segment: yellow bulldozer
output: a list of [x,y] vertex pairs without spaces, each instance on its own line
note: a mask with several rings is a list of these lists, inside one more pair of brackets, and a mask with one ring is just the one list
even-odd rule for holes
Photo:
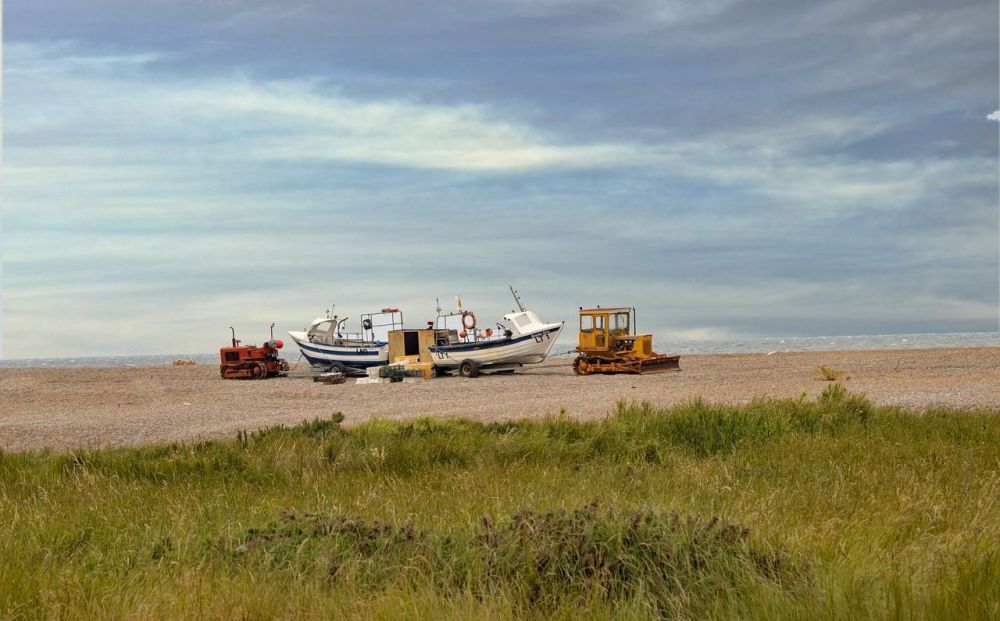
[[679,356],[662,355],[652,351],[652,334],[635,334],[635,308],[622,307],[585,309],[581,307],[579,311],[580,320],[579,344],[575,351],[580,354],[573,362],[574,372],[579,375],[625,373],[638,374],[680,370]]

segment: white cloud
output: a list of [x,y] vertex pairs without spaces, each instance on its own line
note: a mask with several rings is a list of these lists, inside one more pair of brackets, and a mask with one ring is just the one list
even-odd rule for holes
[[995,121],[1000,121],[1000,110],[996,110],[988,115],[987,119]]
[[[44,176],[55,167],[69,168],[123,185],[166,181],[164,170],[180,165],[190,168],[192,157],[202,162],[323,162],[476,173],[512,173],[538,171],[639,168],[654,174],[734,187],[784,203],[792,209],[823,212],[901,206],[957,173],[967,179],[993,173],[986,164],[944,162],[858,162],[802,154],[818,146],[854,141],[879,131],[881,126],[867,118],[785,118],[768,127],[750,127],[683,140],[664,134],[655,141],[588,142],[567,140],[488,105],[431,103],[405,97],[370,99],[348,97],[309,81],[257,81],[235,75],[165,83],[135,72],[157,58],[146,54],[89,58],[65,45],[42,49],[21,44],[8,52],[9,80],[15,84],[30,74],[39,101],[21,97],[8,102],[9,165],[21,175]],[[143,170],[130,182],[122,167]],[[32,137],[37,143],[37,157],[32,159]]]
[[[967,188],[995,184],[995,159],[864,161],[814,155],[825,147],[853,143],[884,129],[868,118],[776,118],[771,127],[749,126],[683,140],[667,133],[601,141],[567,137],[493,106],[464,102],[430,102],[403,95],[378,99],[349,96],[311,80],[261,81],[238,75],[176,78],[150,69],[160,58],[146,54],[89,57],[70,46],[40,48],[14,44],[8,51],[7,152],[3,199],[9,222],[22,230],[4,239],[7,273],[9,355],[102,353],[75,339],[76,326],[43,337],[36,327],[56,323],[67,306],[78,311],[80,324],[95,332],[120,323],[132,337],[106,346],[117,351],[204,350],[236,315],[264,325],[269,317],[299,327],[337,294],[356,311],[390,302],[430,309],[433,298],[472,274],[481,291],[491,279],[548,277],[561,288],[534,292],[544,316],[565,314],[559,303],[588,295],[572,270],[589,264],[568,223],[603,234],[617,212],[647,216],[617,223],[609,238],[619,245],[687,243],[691,249],[732,239],[735,246],[778,222],[828,223],[846,214],[905,209],[933,197],[945,200]],[[829,286],[773,279],[736,288],[640,283],[622,276],[598,284],[604,292],[650,296],[644,307],[671,308],[668,323],[680,338],[735,338],[721,326],[774,316],[778,308],[818,317],[875,316],[887,298],[877,282],[837,295],[843,303],[829,302]],[[960,227],[931,244],[918,234],[911,254],[975,264],[995,242],[995,227],[977,227],[978,236]],[[902,320],[944,309],[958,318],[988,315],[979,302],[910,296],[893,305]],[[447,216],[467,207],[471,234],[465,237],[439,226],[437,204]],[[715,194],[704,214],[686,202],[691,187]],[[191,294],[160,308],[154,306],[193,279]],[[412,187],[379,186],[385,177],[412,180]],[[377,251],[353,245],[357,239],[379,239]],[[386,234],[386,222],[404,223],[405,233]],[[372,166],[404,171],[398,175],[372,175]],[[248,292],[246,301],[231,292],[237,278]],[[552,268],[567,257],[579,259],[575,268]],[[427,274],[415,280],[399,276],[404,268]],[[676,214],[655,214],[671,201],[679,205]],[[585,174],[543,177],[553,171]],[[496,195],[500,208],[484,209]],[[183,329],[183,343],[169,332]],[[871,300],[860,313],[857,300]]]
[[247,153],[261,159],[288,160],[328,160],[443,170],[508,171],[554,168],[585,168],[615,165],[631,153],[627,145],[605,144],[567,144],[515,119],[508,119],[486,106],[467,104],[435,105],[401,99],[362,101],[320,92],[308,83],[296,82],[257,84],[243,82],[213,88],[214,92],[203,98],[204,106],[222,116],[248,119],[280,126],[283,131],[255,141]]
[[[264,160],[321,160],[439,170],[495,172],[557,168],[588,168],[615,165],[630,155],[630,146],[614,144],[571,144],[487,106],[465,103],[446,105],[403,99],[361,100],[322,90],[309,80],[256,82],[240,77],[215,78],[196,82],[159,83],[150,78],[138,82],[131,70],[156,59],[148,55],[83,58],[64,45],[40,51],[36,46],[14,45],[9,55],[9,80],[34,80],[45,101],[16,107],[10,114],[13,133],[75,131],[92,126],[103,130],[97,137],[111,139],[104,153],[96,153],[92,142],[81,156],[89,161],[135,146],[130,139],[146,141],[159,135],[195,135],[202,139],[199,152]],[[144,143],[140,149],[145,156],[161,145]],[[47,160],[51,163],[52,148],[46,145]],[[71,108],[58,102],[75,100]]]

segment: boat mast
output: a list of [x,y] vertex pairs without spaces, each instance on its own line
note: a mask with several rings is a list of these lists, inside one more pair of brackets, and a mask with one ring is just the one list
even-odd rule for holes
[[516,302],[520,312],[527,312],[521,300],[518,295],[517,291],[509,284],[509,288]]

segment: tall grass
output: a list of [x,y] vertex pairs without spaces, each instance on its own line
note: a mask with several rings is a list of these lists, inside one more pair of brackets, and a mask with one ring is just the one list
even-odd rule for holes
[[583,423],[561,415],[541,420],[494,423],[425,419],[404,423],[372,422],[346,429],[339,414],[324,420],[239,434],[235,440],[76,452],[0,454],[0,618],[73,617],[459,617],[821,617],[997,618],[1000,614],[1000,411],[910,411],[879,406],[832,383],[816,400],[758,400],[739,407],[696,400],[667,410],[624,401],[605,419]]

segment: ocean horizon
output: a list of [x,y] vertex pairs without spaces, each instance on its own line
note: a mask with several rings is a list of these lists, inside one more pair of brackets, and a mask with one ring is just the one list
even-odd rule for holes
[[[979,347],[1000,347],[1000,332],[975,332],[971,333],[941,333],[873,335],[795,337],[767,337],[747,339],[682,341],[678,340],[654,339],[654,348],[657,352],[683,355],[753,353],[783,353],[804,351],[878,350],[921,349]],[[191,360],[198,364],[218,363],[218,352],[210,353],[185,353],[8,359],[0,359],[0,368],[91,367],[151,367],[168,366],[178,359]],[[571,354],[574,347],[573,343],[557,343],[550,356],[563,356]],[[300,356],[292,343],[281,353],[293,365]]]

